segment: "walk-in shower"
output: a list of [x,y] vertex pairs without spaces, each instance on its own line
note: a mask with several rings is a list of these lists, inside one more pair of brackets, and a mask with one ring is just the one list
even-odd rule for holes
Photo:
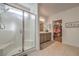
[[30,49],[35,47],[35,28],[36,30],[35,25],[35,14],[31,13],[32,12],[22,10],[6,4],[0,4],[0,55],[12,55],[23,52],[26,50]]

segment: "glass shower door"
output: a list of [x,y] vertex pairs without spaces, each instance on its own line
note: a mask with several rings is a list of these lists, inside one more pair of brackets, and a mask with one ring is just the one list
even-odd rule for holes
[[8,6],[9,5],[0,4],[0,55],[11,55],[16,54],[22,52],[22,26],[23,12],[21,10]]
[[27,50],[35,47],[35,15],[30,14],[32,13],[24,12],[24,50]]
[[35,15],[34,14],[30,14],[30,38],[31,44],[31,48],[34,48],[36,44],[35,45],[36,41],[36,37],[35,39],[36,35],[35,32],[36,34],[36,29],[35,31],[36,27],[36,22]]
[[13,55],[21,52],[25,52],[24,51],[35,47],[35,42],[36,44],[35,39],[35,35],[36,37],[35,31],[36,33],[35,28],[36,30],[35,24],[36,26],[35,21],[35,15],[29,12],[24,12],[26,11],[20,10],[18,9],[4,4],[0,4],[0,57],[2,55],[6,56],[4,55]]

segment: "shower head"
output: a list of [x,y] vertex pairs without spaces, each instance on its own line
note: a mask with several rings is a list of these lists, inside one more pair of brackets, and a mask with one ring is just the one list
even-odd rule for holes
[[3,8],[5,9],[1,9],[0,14],[1,15],[5,13],[10,9],[8,8]]
[[3,11],[7,12],[9,9],[10,8],[7,8]]

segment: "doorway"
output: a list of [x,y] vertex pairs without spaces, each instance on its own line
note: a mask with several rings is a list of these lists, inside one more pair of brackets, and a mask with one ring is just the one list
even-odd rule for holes
[[53,37],[54,41],[62,42],[62,20],[55,20],[57,21],[53,21]]

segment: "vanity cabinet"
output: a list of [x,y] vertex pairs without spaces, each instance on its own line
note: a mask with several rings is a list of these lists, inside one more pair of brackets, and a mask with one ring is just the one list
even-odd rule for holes
[[51,32],[40,32],[40,43],[43,43],[51,40]]

